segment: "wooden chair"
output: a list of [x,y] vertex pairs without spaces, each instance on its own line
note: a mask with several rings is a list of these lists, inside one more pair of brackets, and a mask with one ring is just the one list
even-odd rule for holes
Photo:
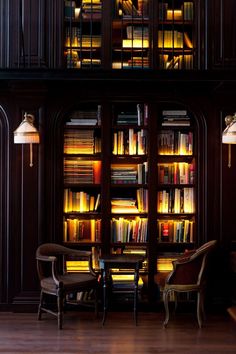
[[[67,301],[67,296],[73,293],[89,291],[93,289],[94,291],[94,301],[95,311],[97,315],[97,294],[98,284],[97,277],[92,268],[92,263],[91,252],[72,249],[53,243],[45,243],[38,247],[36,252],[37,270],[40,282],[41,290],[39,307],[38,308],[38,320],[41,320],[42,312],[47,312],[58,317],[58,328],[62,330],[63,312],[64,306]],[[88,272],[68,273],[66,271],[66,261],[68,257],[74,260],[84,260],[88,261]],[[45,294],[56,296],[57,300],[57,306],[56,310],[52,310],[52,308],[47,301],[48,295]]]
[[185,292],[185,293],[196,292],[197,294],[197,316],[198,324],[201,329],[202,325],[202,319],[205,315],[204,308],[204,296],[206,285],[206,271],[207,259],[210,252],[216,245],[217,241],[213,240],[206,243],[196,250],[187,252],[177,260],[173,262],[173,270],[168,276],[166,280],[164,289],[163,294],[163,298],[165,309],[165,314],[164,327],[166,327],[169,320],[169,310],[168,303],[170,294],[174,293],[176,303],[177,305],[177,294]]

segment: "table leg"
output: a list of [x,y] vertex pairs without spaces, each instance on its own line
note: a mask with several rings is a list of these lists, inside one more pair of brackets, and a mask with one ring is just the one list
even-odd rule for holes
[[103,316],[102,325],[106,324],[105,323],[107,312],[108,303],[107,296],[107,276],[106,272],[107,273],[105,269],[102,271],[103,287]]
[[138,287],[139,273],[139,269],[135,269],[134,278],[134,319],[136,326],[137,324],[137,309],[138,293]]

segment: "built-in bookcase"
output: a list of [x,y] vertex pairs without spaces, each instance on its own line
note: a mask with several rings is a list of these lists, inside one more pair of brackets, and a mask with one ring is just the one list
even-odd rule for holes
[[64,49],[65,64],[67,68],[88,69],[95,67],[101,67],[101,47],[102,35],[101,31],[102,9],[102,1],[98,0],[64,0],[64,40],[65,44]]
[[[134,103],[117,103],[112,106],[112,125],[111,129],[112,141],[112,152],[110,164],[110,198],[111,217],[110,220],[111,225],[110,240],[113,253],[131,253],[147,255],[148,233],[148,159],[148,104]],[[147,269],[147,260],[145,260],[143,266],[143,271]]]
[[157,243],[158,241],[157,270],[160,278],[172,269],[172,261],[178,257],[178,249],[192,249],[197,242],[196,228],[197,220],[196,209],[197,211],[197,200],[196,196],[197,184],[197,176],[196,153],[197,149],[194,123],[194,119],[188,111],[184,109],[172,108],[174,109],[164,109],[159,112],[158,118],[157,151]]
[[101,184],[102,172],[101,149],[101,105],[98,104],[88,105],[81,106],[77,109],[68,113],[64,128],[64,196],[63,200],[64,226],[63,237],[65,243],[69,243],[86,245],[90,245],[94,253],[94,261],[96,262],[99,251],[97,245],[101,244]]
[[157,48],[159,59],[159,67],[162,69],[194,69],[194,61],[196,54],[196,40],[195,35],[196,29],[194,21],[195,15],[195,5],[196,1],[168,1],[164,0],[162,1],[158,1],[158,22],[157,37],[158,48]]
[[[89,69],[93,68],[132,69],[162,69],[166,70],[191,69],[195,68],[197,55],[196,51],[197,45],[195,16],[197,0],[193,1],[175,0],[114,0],[110,1],[98,0],[65,0],[64,42],[65,42],[64,50],[65,64],[67,68]],[[106,31],[110,31],[112,35],[107,35]]]
[[124,102],[106,103],[81,103],[78,107],[67,114],[64,127],[64,243],[75,247],[93,249],[94,261],[98,268],[98,256],[103,252],[131,254],[142,254],[144,258],[142,274],[153,274],[157,272],[170,271],[171,261],[187,248],[193,248],[198,243],[197,234],[197,183],[198,169],[196,156],[197,151],[195,119],[183,106],[160,107],[150,110],[151,105],[145,102]]

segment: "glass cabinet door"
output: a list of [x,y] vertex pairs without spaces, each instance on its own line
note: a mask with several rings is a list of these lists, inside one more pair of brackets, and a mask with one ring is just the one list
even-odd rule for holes
[[194,65],[195,41],[193,27],[194,29],[194,5],[193,1],[188,2],[180,0],[161,0],[158,5],[157,43],[158,63],[160,69],[193,69]]
[[101,30],[102,8],[102,1],[98,0],[79,0],[73,1],[69,0],[65,0],[64,11],[65,44],[64,49],[65,65],[67,68],[90,69],[94,67],[101,67]]
[[[98,0],[64,0],[64,52],[65,64],[66,68],[88,69],[101,68],[124,69],[137,69],[141,70],[150,69],[164,70],[193,69],[196,65],[196,52],[197,42],[195,34],[197,31],[195,21],[196,1],[170,0],[113,0],[109,2]],[[106,18],[108,13],[111,18]],[[108,35],[107,31],[112,31]]]

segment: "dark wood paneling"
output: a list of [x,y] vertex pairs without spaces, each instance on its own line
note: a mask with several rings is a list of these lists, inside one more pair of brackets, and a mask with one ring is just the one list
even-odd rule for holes
[[0,285],[1,283],[0,292],[0,303],[7,302],[8,296],[9,272],[8,254],[9,246],[9,147],[8,143],[9,137],[9,129],[8,118],[4,109],[0,104],[0,182],[1,180],[0,189]]
[[236,8],[236,4],[235,0],[211,0],[211,5],[208,13],[209,29],[209,50],[208,54],[209,66],[211,68],[231,68],[236,67],[236,25],[235,18]]
[[64,1],[58,0],[50,1],[44,0],[46,8],[46,36],[45,40],[46,50],[48,61],[48,68],[60,68],[64,66],[63,58],[64,36],[63,30],[64,30],[63,26],[64,12]]
[[44,179],[42,175],[43,171],[43,142],[42,137],[43,115],[43,108],[40,104],[41,91],[35,92],[33,89],[30,95],[28,92],[21,93],[18,97],[16,88],[15,87],[16,101],[18,108],[15,121],[15,129],[19,125],[25,112],[35,115],[35,126],[39,129],[41,138],[40,145],[33,145],[33,167],[29,166],[30,158],[30,149],[29,144],[12,144],[15,153],[14,174],[12,189],[14,192],[12,196],[12,212],[14,223],[12,230],[12,241],[10,245],[10,265],[11,271],[14,276],[10,278],[11,302],[14,304],[30,303],[35,302],[35,294],[38,289],[38,280],[36,274],[36,270],[35,253],[38,245],[43,242],[41,238],[44,232],[43,225],[44,221],[44,210],[43,206],[44,202]]
[[[10,0],[10,38],[9,42],[10,64],[9,62],[10,67],[36,67],[41,68],[60,67],[62,54],[61,48],[63,41],[62,33],[63,25],[62,19],[63,17],[63,1],[59,0],[52,1],[42,0],[35,1],[33,0]],[[7,41],[7,33],[6,31],[4,40]],[[6,13],[7,8],[4,8]]]
[[[174,102],[185,106],[196,119],[198,162],[200,169],[198,176],[198,186],[199,244],[214,238],[219,240],[220,246],[229,245],[234,238],[235,223],[233,202],[236,197],[235,177],[236,151],[232,147],[232,166],[229,171],[225,162],[227,155],[226,146],[221,145],[221,134],[224,126],[223,119],[226,114],[233,113],[236,108],[231,105],[236,93],[235,85],[236,79],[223,73],[216,75],[201,73],[200,77],[194,73],[167,73],[157,76],[152,73],[142,76],[135,74],[121,76],[106,72],[71,78],[67,72],[46,71],[43,81],[40,71],[30,73],[26,70],[3,74],[0,82],[1,96],[4,92],[5,107],[11,108],[8,119],[2,114],[0,133],[0,158],[1,188],[0,192],[1,208],[1,279],[3,286],[1,290],[1,306],[5,301],[8,306],[33,304],[37,299],[38,282],[35,263],[35,253],[37,246],[43,242],[62,242],[62,198],[63,164],[62,135],[63,119],[73,106],[85,101],[102,102],[106,108],[107,121],[103,129],[103,135],[109,134],[111,103],[118,100],[144,100],[150,104],[153,120],[157,115],[157,107],[159,103]],[[41,144],[34,147],[34,168],[29,168],[29,146],[14,145],[13,140],[13,132],[21,122],[24,111],[35,114],[35,124],[41,132]],[[151,263],[154,270],[156,249],[152,248]],[[155,139],[156,121],[151,124],[153,132],[152,139]],[[152,241],[155,242],[156,236],[155,232],[156,226],[153,226]],[[103,193],[106,194],[108,190],[104,183]],[[155,212],[155,202],[150,208]],[[8,182],[10,195],[7,194]],[[8,163],[10,166],[8,176]],[[151,148],[155,149],[155,143]]]
[[8,64],[9,56],[9,0],[5,0],[0,2],[0,41],[1,45],[0,46],[0,68],[4,68],[8,67],[9,63]]

